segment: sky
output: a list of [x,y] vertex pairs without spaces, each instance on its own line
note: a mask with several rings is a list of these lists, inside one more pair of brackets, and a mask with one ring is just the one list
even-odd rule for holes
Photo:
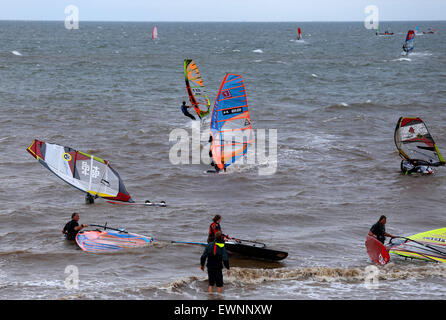
[[378,9],[380,21],[399,21],[446,20],[446,0],[0,0],[0,20],[47,20],[64,21],[69,14],[65,14],[65,8],[71,5],[77,6],[79,13],[79,21],[247,21],[363,21],[368,15],[365,11],[366,6],[375,5]]

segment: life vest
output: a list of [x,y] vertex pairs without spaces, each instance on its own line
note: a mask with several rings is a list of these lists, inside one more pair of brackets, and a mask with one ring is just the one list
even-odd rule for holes
[[225,247],[224,246],[224,243],[220,243],[214,242],[214,245],[213,254],[216,255],[217,247],[217,246],[221,248]]
[[209,228],[208,242],[215,240],[215,235],[219,230],[221,233],[221,228],[219,223],[213,222],[212,222]]

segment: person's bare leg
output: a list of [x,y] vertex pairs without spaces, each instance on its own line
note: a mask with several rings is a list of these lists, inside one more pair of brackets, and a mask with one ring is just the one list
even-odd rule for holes
[[213,292],[213,286],[208,286],[208,292],[211,293]]
[[218,293],[222,293],[223,291],[223,287],[218,287],[217,289]]

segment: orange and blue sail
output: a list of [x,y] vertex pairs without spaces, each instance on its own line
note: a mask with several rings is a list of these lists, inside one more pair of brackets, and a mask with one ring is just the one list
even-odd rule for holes
[[141,235],[125,232],[106,230],[102,231],[97,230],[93,231],[82,231],[77,234],[76,241],[80,248],[84,251],[96,253],[115,252],[124,249],[128,249],[145,247],[153,242],[153,238],[148,237]]
[[212,139],[211,151],[214,163],[219,169],[223,169],[234,163],[247,154],[248,147],[253,141],[253,136],[244,81],[241,75],[228,73],[224,77],[213,108],[210,128]]

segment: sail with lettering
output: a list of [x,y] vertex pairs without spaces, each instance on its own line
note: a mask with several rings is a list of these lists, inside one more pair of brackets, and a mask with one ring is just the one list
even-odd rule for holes
[[50,143],[43,142],[36,139],[26,150],[45,167],[68,184],[88,194],[104,198],[108,200],[113,200],[133,203],[134,202],[125,187],[118,173],[110,166],[109,162],[100,158],[84,152],[78,151],[72,148]]
[[193,60],[189,59],[184,59],[184,71],[186,87],[187,92],[191,103],[200,119],[202,119],[207,116],[210,112],[210,101],[208,96],[206,92],[206,88],[200,73],[196,64]]
[[244,82],[241,75],[228,73],[224,77],[213,108],[210,128],[212,140],[211,151],[214,163],[220,170],[226,168],[247,154],[248,148],[253,142],[253,135]]

